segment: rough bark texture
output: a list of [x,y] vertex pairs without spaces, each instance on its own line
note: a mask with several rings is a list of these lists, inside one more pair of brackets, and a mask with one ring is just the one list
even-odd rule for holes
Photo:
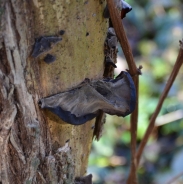
[[[8,0],[1,1],[0,16],[1,21],[0,34],[0,138],[0,183],[6,184],[11,183],[19,184],[20,183],[64,183],[73,184],[75,176],[83,176],[86,171],[88,158],[92,141],[94,120],[83,125],[77,126],[66,124],[56,117],[51,115],[47,112],[40,109],[37,103],[39,99],[54,94],[58,93],[75,86],[81,82],[86,78],[94,79],[98,79],[102,78],[103,72],[103,64],[104,58],[103,47],[107,29],[107,24],[102,15],[105,5],[103,1],[93,0],[77,0],[73,1],[67,0]],[[32,50],[36,38],[43,36],[58,36],[60,30],[65,30],[62,40],[48,52],[36,58],[31,57]],[[47,53],[54,55],[56,59],[55,63],[47,64],[43,60]]]

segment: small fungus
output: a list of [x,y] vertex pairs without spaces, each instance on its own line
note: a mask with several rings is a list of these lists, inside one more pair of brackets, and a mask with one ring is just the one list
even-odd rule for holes
[[105,63],[106,65],[110,65],[113,66],[114,68],[118,68],[117,67],[113,61],[112,61],[110,57],[108,57],[105,59]]
[[[126,14],[132,10],[132,8],[128,3],[123,0],[115,0],[114,3],[115,1],[115,5],[117,9],[121,12],[121,19],[123,19],[126,15]],[[104,13],[103,14],[104,18],[110,18],[110,15],[109,10],[107,4],[104,10]]]
[[66,30],[60,30],[59,34],[62,36],[63,34],[64,36],[65,31]]
[[92,119],[98,115],[100,110],[111,115],[126,116],[133,112],[136,102],[136,92],[134,84],[132,79],[129,73],[123,71],[114,79],[106,78],[108,79],[90,81],[89,79],[86,80],[79,85],[72,89],[71,90],[56,94],[42,99],[38,102],[41,108],[50,110],[51,112],[55,114],[64,121],[70,124],[77,125],[83,124]]
[[113,27],[109,27],[108,29],[106,41],[110,49],[111,48],[116,48],[118,43],[118,40],[115,32]]
[[36,58],[45,52],[46,52],[52,49],[53,46],[62,40],[62,38],[60,37],[53,36],[50,36],[46,37],[41,37],[37,39],[36,39],[33,50],[32,55],[32,57]]
[[127,16],[125,15],[130,12],[132,9],[132,8],[127,2],[123,1],[123,4],[121,12],[121,19],[122,19]]
[[110,65],[114,67],[114,68],[118,68],[117,67],[114,62],[113,59],[114,58],[116,53],[117,53],[117,48],[118,40],[116,36],[116,34],[113,27],[110,27],[108,28],[107,37],[105,41],[104,53],[105,55],[105,63],[106,65]]
[[47,54],[45,58],[44,57],[44,61],[48,64],[53,63],[56,59],[56,57],[50,54]]
[[89,175],[82,177],[76,177],[75,180],[75,184],[92,184],[92,174],[89,174]]

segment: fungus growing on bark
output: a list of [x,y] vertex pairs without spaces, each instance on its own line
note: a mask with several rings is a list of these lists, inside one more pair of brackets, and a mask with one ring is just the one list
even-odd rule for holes
[[118,43],[118,40],[115,32],[113,27],[109,27],[108,29],[107,36],[107,40],[106,40],[108,44],[109,48],[112,48],[110,49],[115,48],[116,48]]
[[44,61],[48,64],[49,64],[55,61],[56,59],[56,57],[50,54],[47,54],[45,58],[44,57]]
[[117,46],[118,42],[116,34],[113,27],[109,27],[108,29],[107,36],[105,40],[104,48],[105,60],[105,64],[110,66],[110,65],[114,67],[114,68],[118,68],[117,67],[114,62],[113,59],[116,52],[117,55]]
[[54,45],[61,41],[63,39],[60,37],[53,36],[49,36],[47,37],[41,37],[35,40],[34,49],[33,47],[32,57],[36,58],[37,57],[46,52],[52,49]]
[[122,19],[127,16],[125,15],[132,10],[132,8],[127,2],[123,1],[122,4],[123,2],[122,6],[121,15],[121,19]]
[[66,30],[60,30],[59,34],[62,35],[64,35],[65,31]]
[[89,79],[86,80],[79,85],[72,89],[71,90],[56,94],[42,99],[38,102],[41,108],[50,110],[51,112],[55,114],[64,121],[70,124],[77,125],[83,124],[97,116],[100,110],[111,115],[123,116],[129,115],[134,110],[136,102],[136,92],[134,84],[132,79],[129,73],[123,71],[114,79],[107,79],[90,81]]
[[75,184],[92,184],[92,174],[89,174],[89,175],[82,177],[76,177],[75,180]]
[[[128,3],[123,0],[114,0],[116,8],[121,12],[121,19],[123,19],[126,15],[126,14],[132,10],[132,8]],[[104,15],[103,13],[104,18],[110,18],[110,15],[109,10],[107,4],[104,10]]]
[[105,62],[106,65],[110,65],[114,67],[114,68],[118,68],[117,67],[110,57],[106,57]]

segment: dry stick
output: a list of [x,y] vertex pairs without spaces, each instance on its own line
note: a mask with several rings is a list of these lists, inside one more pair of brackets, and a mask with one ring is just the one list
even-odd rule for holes
[[135,84],[137,96],[137,102],[135,110],[132,114],[131,117],[131,151],[132,155],[131,160],[131,168],[129,178],[127,182],[127,183],[132,184],[133,182],[133,184],[137,183],[136,174],[136,162],[135,158],[136,154],[136,134],[137,130],[138,112],[138,80],[139,70],[138,70],[134,61],[132,52],[127,39],[123,26],[122,22],[120,18],[114,5],[114,4],[113,0],[107,0],[107,2],[109,10],[111,20],[116,34],[122,48],[126,59],[128,64],[129,69],[129,73],[133,76],[133,79]]
[[130,47],[124,30],[123,25],[117,10],[114,5],[114,4],[113,0],[107,0],[108,7],[110,15],[111,20],[116,34],[122,48],[126,59],[129,67],[129,73],[133,76],[138,74],[138,70],[134,61],[132,52]]
[[[136,145],[137,129],[138,112],[138,96],[137,94],[137,99],[136,103],[137,103],[134,111],[131,116],[130,123],[131,121],[131,163],[130,172],[127,182],[127,184],[135,184],[137,183],[136,174],[137,167],[136,160]],[[134,78],[133,76],[134,83],[136,87],[137,92],[138,91],[139,83],[139,77],[137,74]]]
[[174,81],[178,73],[180,68],[183,63],[183,41],[180,41],[180,47],[178,56],[175,64],[173,68],[172,72],[170,76],[163,92],[161,96],[157,106],[154,113],[151,118],[150,121],[149,125],[143,138],[141,142],[138,150],[136,155],[137,163],[137,167],[139,163],[139,162],[145,146],[147,142],[149,137],[150,137],[151,133],[153,130],[155,123],[155,121],[161,109],[163,103]]

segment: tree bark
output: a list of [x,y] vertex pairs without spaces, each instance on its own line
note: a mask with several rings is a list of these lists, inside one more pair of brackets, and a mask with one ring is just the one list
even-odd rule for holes
[[[107,22],[103,18],[102,14],[105,6],[104,1],[92,0],[81,1],[59,0],[7,0],[1,1],[0,16],[1,21],[0,34],[0,129],[0,183],[6,184],[11,183],[19,184],[24,183],[62,183],[73,184],[76,176],[83,176],[86,172],[88,159],[90,151],[93,133],[94,120],[90,121],[83,125],[77,126],[69,125],[58,118],[54,115],[40,109],[37,103],[39,99],[67,90],[81,83],[85,78],[94,79],[101,79],[103,75],[103,64],[104,58],[103,47],[106,35],[107,27]],[[62,37],[62,41],[55,45],[52,49],[36,58],[31,57],[31,55],[36,38],[40,38],[42,36],[57,36]],[[47,64],[43,60],[47,53],[54,55],[56,59],[55,63]],[[65,30],[65,35],[59,36],[59,30]]]

